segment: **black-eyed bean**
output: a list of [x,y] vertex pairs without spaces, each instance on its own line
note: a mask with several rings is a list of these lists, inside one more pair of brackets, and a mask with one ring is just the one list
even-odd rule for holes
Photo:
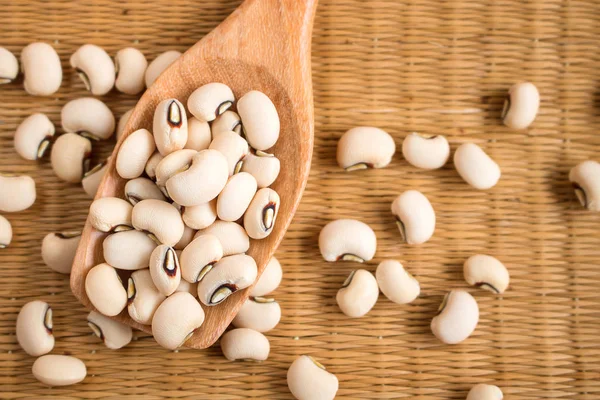
[[101,47],[91,44],[85,44],[78,48],[72,55],[70,59],[70,65],[74,68],[85,85],[86,89],[90,91],[97,96],[105,95],[113,88],[115,81],[115,66],[110,56]]
[[45,114],[39,113],[35,113],[23,120],[17,128],[14,137],[14,146],[17,153],[26,160],[36,160],[43,157],[55,132],[54,125]]
[[336,301],[342,312],[346,315],[352,318],[357,318],[366,315],[373,307],[377,301],[379,294],[379,290],[377,281],[371,272],[363,269],[359,269],[351,273],[338,291],[336,297]]
[[260,332],[267,332],[275,328],[281,319],[281,309],[278,303],[273,298],[255,297],[249,297],[242,306],[236,316],[232,321],[232,324],[237,328],[248,328]]
[[181,279],[180,282],[179,286],[177,287],[176,292],[185,292],[190,294],[195,297],[199,296],[198,295],[197,288],[198,284],[196,283],[191,283],[185,280],[186,279]]
[[415,132],[406,136],[402,144],[402,152],[405,159],[412,165],[418,168],[429,170],[437,169],[445,165],[450,155],[450,147],[446,138],[442,135],[430,136],[421,135]]
[[448,344],[456,344],[461,342],[468,338],[473,332],[477,325],[479,317],[479,309],[476,301],[468,292],[461,290],[453,290],[445,296],[443,301],[439,308],[438,315],[433,318],[431,322],[431,329],[433,334],[442,342]]
[[184,228],[184,232],[180,240],[174,245],[174,249],[177,250],[182,250],[191,243],[192,239],[193,240],[196,233],[196,230],[195,230],[191,228],[186,225]]
[[31,356],[39,356],[50,352],[54,347],[55,339],[52,333],[53,327],[52,314],[52,310],[46,302],[36,300],[27,303],[21,309],[18,315],[16,325],[16,335],[18,343],[25,352]]
[[435,229],[436,219],[435,212],[426,196],[420,192],[415,190],[407,190],[396,198],[392,203],[391,210],[394,216],[402,238],[407,244],[422,244],[429,240],[433,234]]
[[347,171],[352,171],[370,168],[382,168],[388,165],[391,161],[396,149],[394,140],[388,133],[381,129],[373,127],[356,127],[349,130],[340,138],[337,148],[337,161],[339,166]]
[[141,324],[148,325],[152,324],[152,319],[155,312],[161,303],[165,300],[166,296],[161,293],[156,287],[151,277],[149,269],[142,269],[133,272],[129,278],[127,288],[128,303],[127,307],[129,316],[135,321]]
[[187,281],[193,283],[200,281],[214,266],[223,256],[223,248],[218,238],[211,234],[205,234],[195,238],[190,244],[183,249],[180,259],[182,277]]
[[255,260],[250,256],[243,254],[238,254],[230,256],[224,257],[219,261],[203,276],[198,285],[198,296],[201,302],[208,306],[213,306],[219,304],[235,292],[246,288],[253,284],[257,276],[257,268]]
[[196,229],[205,229],[214,223],[217,217],[217,213],[216,209],[217,199],[214,199],[209,202],[195,206],[185,207],[183,210],[182,217],[185,224],[191,228]]
[[133,179],[139,177],[143,173],[148,161],[156,148],[153,136],[147,129],[140,129],[135,131],[125,138],[118,151],[116,163],[116,169],[119,175],[125,179]]
[[460,176],[470,185],[477,189],[483,190],[488,189],[496,185],[501,175],[501,171],[499,165],[477,145],[473,143],[465,143],[460,146],[456,150],[453,158],[455,167]]
[[189,96],[187,104],[190,113],[199,120],[209,122],[215,120],[216,117],[223,113],[232,106],[235,99],[233,93],[229,87],[222,83],[215,82],[204,85],[197,89]]
[[245,139],[234,132],[231,131],[227,132],[223,132],[214,138],[209,147],[211,149],[221,152],[227,160],[229,175],[230,176],[239,172],[241,168],[243,159],[249,152],[249,146]]
[[36,199],[36,185],[34,180],[30,177],[25,175],[17,176],[9,176],[0,174],[0,212],[15,212],[22,211],[32,206]]
[[201,121],[194,117],[188,119],[188,138],[184,148],[198,151],[208,149],[210,145],[212,139],[211,128],[208,122]]
[[125,186],[124,189],[125,198],[134,206],[142,200],[151,199],[166,201],[166,199],[159,187],[151,180],[147,178],[140,177],[128,181]]
[[235,221],[239,219],[243,216],[255,195],[257,190],[257,184],[255,178],[249,173],[241,172],[232,176],[218,197],[217,204],[217,214],[220,219],[226,221]]
[[259,188],[264,188],[270,186],[275,181],[279,174],[280,170],[280,160],[272,154],[266,153],[262,151],[257,151],[254,153],[248,153],[241,162],[242,162],[240,172],[247,172],[253,175],[257,182]]
[[277,289],[281,282],[282,278],[282,268],[280,263],[274,255],[269,261],[263,272],[250,292],[250,296],[260,297],[268,294]]
[[160,102],[156,108],[153,120],[153,132],[157,150],[164,156],[177,150],[183,149],[188,139],[188,128],[186,112],[183,104],[176,99],[167,99]]
[[377,240],[374,231],[366,224],[358,220],[346,219],[340,219],[329,222],[321,231],[319,237],[319,245],[320,251],[324,259],[329,262],[342,261],[348,261],[363,262],[371,260],[376,253]]
[[513,85],[510,89],[503,108],[502,115],[503,123],[507,126],[513,129],[525,129],[534,122],[539,109],[540,101],[540,96],[537,87],[533,84],[529,82],[521,82]]
[[181,270],[178,258],[173,248],[167,245],[159,245],[152,253],[150,259],[149,268],[152,279],[157,289],[166,296],[168,296],[175,292],[181,280]]
[[181,149],[164,156],[156,166],[154,171],[156,184],[160,187],[164,187],[168,179],[180,172],[187,170],[191,164],[193,158],[197,153],[197,151],[192,149]]
[[176,60],[181,56],[181,52],[173,50],[169,50],[157,56],[148,66],[145,72],[145,84],[148,89],[152,84],[160,75],[165,70]]
[[145,74],[148,64],[148,63],[143,53],[139,49],[129,47],[119,50],[117,53],[114,60],[116,75],[115,86],[117,90],[124,93],[134,95],[140,93],[145,87]]
[[152,321],[152,333],[158,344],[168,349],[173,350],[183,345],[199,327],[203,324],[205,316],[204,312],[200,304],[196,298],[190,294],[185,292],[177,292],[170,296],[159,306],[154,315]]
[[54,271],[65,274],[70,274],[75,256],[81,237],[81,232],[74,231],[72,232],[68,232],[50,233],[45,236],[42,242],[41,249],[41,255],[44,263]]
[[242,131],[242,126],[240,117],[236,112],[231,110],[227,110],[215,118],[211,125],[212,136],[215,137],[221,133],[228,131],[232,131],[240,135]]
[[88,325],[95,335],[102,340],[107,348],[112,349],[119,349],[130,343],[132,339],[132,328],[129,326],[121,323],[105,316],[95,311],[91,311],[87,317],[87,321]]
[[155,241],[149,237],[146,233],[135,230],[130,230],[111,234],[103,240],[103,250],[104,258],[108,264],[116,268],[124,270],[135,270],[148,268],[151,254],[157,245]]
[[89,170],[92,147],[90,140],[75,133],[66,133],[58,137],[52,147],[51,154],[51,165],[56,175],[61,179],[70,183],[80,183],[84,177],[85,173]]
[[89,215],[90,222],[94,228],[102,232],[115,232],[133,229],[131,218],[133,206],[130,203],[120,198],[112,197],[105,197],[94,200],[90,206]]
[[270,350],[270,344],[267,338],[261,333],[251,329],[243,328],[239,328],[228,331],[221,337],[220,342],[221,349],[225,358],[231,361],[239,360],[256,361],[265,361],[268,357]]
[[572,182],[576,195],[582,206],[591,211],[600,211],[600,163],[591,160],[587,160],[572,168],[569,174],[569,181]]
[[0,215],[0,249],[7,248],[10,244],[12,240],[12,227],[9,221],[4,217]]
[[199,205],[208,202],[217,197],[227,183],[228,177],[228,168],[227,159],[217,150],[208,149],[198,152],[193,158],[190,167],[185,171],[179,173],[167,180],[166,185],[167,192],[171,198],[177,203],[186,207]]
[[87,195],[91,198],[94,198],[96,194],[104,176],[106,172],[108,163],[110,156],[109,158],[98,164],[85,173],[82,182],[82,186]]
[[134,109],[135,108],[132,108],[128,110],[119,118],[116,130],[116,141],[118,142],[123,134],[125,129],[125,127]]
[[23,49],[21,53],[21,68],[24,75],[24,89],[30,94],[36,96],[48,96],[53,94],[59,89],[62,82],[62,70],[60,58],[52,46],[46,43],[40,42],[30,44]]
[[5,48],[0,46],[0,84],[6,84],[12,82],[17,76],[19,72],[19,68],[18,61],[14,54]]
[[95,266],[89,270],[85,279],[85,290],[88,297],[93,306],[102,314],[108,316],[114,316],[119,314],[127,305],[128,296],[121,280],[115,268],[105,263],[102,263]]
[[61,111],[61,124],[65,132],[75,133],[92,140],[104,140],[110,138],[113,134],[115,130],[115,119],[111,111],[106,104],[95,98],[87,97],[72,100],[65,104]]
[[36,359],[32,367],[32,373],[37,380],[49,386],[65,386],[75,384],[84,380],[87,374],[86,366],[81,360],[75,357],[63,355],[45,355]]
[[207,234],[211,234],[217,237],[223,248],[223,256],[227,256],[236,254],[245,253],[249,248],[250,244],[248,235],[242,226],[234,222],[223,221],[217,220],[207,228],[199,230],[196,234],[195,238]]
[[378,266],[376,270],[376,277],[379,288],[386,297],[393,302],[399,304],[408,304],[415,300],[420,295],[420,286],[418,281],[409,272],[405,270],[403,266],[400,262],[393,260],[383,260]]
[[133,207],[132,216],[132,222],[134,227],[139,230],[147,232],[159,243],[174,246],[182,237],[184,230],[184,224],[178,209],[172,205],[166,202],[154,199],[147,199],[139,202]]
[[466,400],[503,400],[503,394],[500,388],[494,385],[484,384],[478,384],[472,387],[467,396]]
[[258,191],[250,203],[244,215],[244,227],[249,237],[256,239],[262,239],[270,235],[275,225],[280,205],[280,198],[275,190],[268,188],[263,188]]
[[290,390],[294,397],[299,400],[332,400],[335,398],[339,385],[337,377],[333,374],[326,371],[325,367],[310,356],[302,355],[297,358],[291,365],[287,372],[287,383]]
[[156,168],[160,162],[164,157],[157,151],[152,154],[152,155],[148,160],[145,167],[145,172],[148,177],[152,180],[156,181]]
[[465,261],[463,268],[464,279],[470,284],[490,291],[494,293],[501,294],[508,288],[510,278],[508,270],[499,260],[494,257],[487,255],[478,254],[470,257]]
[[275,106],[269,97],[262,92],[253,90],[247,93],[242,96],[237,103],[237,110],[242,122],[242,130],[250,145],[257,150],[266,150],[272,147],[278,141],[280,130],[280,122],[278,113]]

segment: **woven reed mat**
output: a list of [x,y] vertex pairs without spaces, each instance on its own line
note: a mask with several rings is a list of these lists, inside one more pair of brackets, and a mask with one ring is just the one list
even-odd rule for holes
[[[30,41],[50,41],[59,52],[65,73],[61,90],[49,99],[26,96],[20,82],[0,87],[0,172],[30,173],[37,181],[38,199],[29,211],[7,215],[14,227],[14,243],[0,254],[0,399],[31,399],[53,394],[56,398],[219,399],[291,399],[286,383],[286,369],[298,354],[311,354],[340,379],[339,399],[464,399],[470,387],[483,381],[501,386],[507,399],[571,398],[600,399],[600,216],[581,209],[568,182],[568,170],[583,159],[600,158],[599,70],[600,60],[600,4],[595,0],[439,0],[321,0],[315,23],[313,52],[316,140],[311,176],[297,216],[277,254],[284,268],[284,281],[275,294],[284,311],[280,325],[268,334],[272,351],[266,363],[227,362],[216,345],[206,351],[183,349],[176,352],[160,349],[148,335],[136,333],[136,340],[120,351],[107,350],[86,326],[86,312],[70,293],[68,279],[46,268],[40,257],[40,242],[47,232],[81,228],[90,202],[79,186],[62,183],[53,175],[48,159],[37,163],[21,160],[13,150],[12,137],[17,124],[31,112],[46,112],[59,128],[61,107],[68,100],[89,95],[68,64],[68,58],[81,43],[96,43],[112,53],[125,46],[137,46],[151,59],[167,49],[185,50],[224,19],[239,4],[239,0],[114,0],[50,1],[0,0],[0,44],[17,53]],[[388,169],[344,173],[334,161],[337,140],[346,129],[358,125],[375,125],[392,133],[399,149],[403,138],[412,131],[448,136],[453,149],[467,140],[480,144],[502,167],[502,179],[491,191],[477,191],[464,184],[451,163],[437,171],[423,172],[405,163],[399,150]],[[348,319],[336,306],[335,293],[356,263],[324,263],[317,248],[318,232],[327,221],[344,217],[356,218],[371,224],[378,237],[377,258],[363,266],[371,271],[385,258],[398,258],[421,282],[422,294],[413,304],[400,306],[381,296],[375,308],[363,319]],[[47,300],[54,309],[55,354],[73,354],[86,362],[89,375],[83,383],[65,388],[47,388],[35,380],[30,371],[34,359],[20,349],[15,338],[15,322],[20,306],[33,299]],[[428,327],[445,292],[452,288],[467,288],[478,300],[482,314],[476,332],[461,345],[445,346],[433,337]],[[432,240],[421,246],[403,245],[389,209],[393,198],[408,188],[424,191],[436,210],[438,223]],[[530,79],[541,89],[541,111],[531,130],[511,131],[498,121],[504,95],[512,83]],[[502,297],[466,285],[461,274],[463,261],[475,252],[496,255],[511,272],[511,287]],[[135,97],[114,93],[102,97],[118,117],[135,103]],[[110,153],[111,144],[94,145],[95,160]]]

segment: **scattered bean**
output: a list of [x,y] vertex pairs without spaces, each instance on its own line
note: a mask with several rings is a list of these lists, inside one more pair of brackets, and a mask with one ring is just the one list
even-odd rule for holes
[[177,256],[174,249],[167,245],[159,245],[151,254],[149,270],[153,281],[157,289],[166,296],[168,296],[175,292],[181,280],[181,270]]
[[190,244],[194,237],[196,232],[197,231],[187,226],[185,226],[183,235],[182,236],[179,242],[174,245],[174,249],[177,250],[182,250],[187,246]]
[[90,206],[89,219],[92,226],[96,229],[102,232],[116,232],[133,229],[132,220],[131,222],[133,208],[131,204],[122,199],[114,197],[105,197],[94,200]]
[[166,201],[165,197],[161,191],[151,179],[139,177],[126,182],[124,190],[125,198],[134,206],[142,200],[151,199]]
[[36,96],[50,96],[59,89],[62,82],[62,69],[59,56],[51,45],[41,42],[38,42],[27,45],[21,52],[21,66],[24,77],[24,88],[30,94]]
[[208,122],[212,121],[218,116],[223,113],[232,106],[235,99],[232,91],[227,85],[215,82],[204,85],[197,89],[189,96],[187,104],[190,113],[199,120]]
[[0,249],[7,248],[10,244],[12,240],[12,227],[9,221],[4,217],[0,215]]
[[84,380],[87,374],[86,366],[82,361],[75,357],[62,355],[45,355],[37,358],[32,367],[32,373],[37,380],[49,386],[63,386],[75,384]]
[[254,259],[248,255],[242,254],[237,254],[230,256],[224,257],[213,266],[211,270],[206,273],[199,282],[198,287],[198,296],[201,302],[208,306],[213,306],[222,302],[232,294],[239,290],[245,289],[254,283],[257,276],[257,267]]
[[85,173],[82,182],[82,186],[87,195],[91,198],[95,197],[99,187],[106,172],[109,159],[107,159],[102,162],[98,164]]
[[147,199],[139,202],[133,207],[132,216],[132,223],[135,228],[147,232],[158,243],[174,246],[182,237],[184,230],[184,224],[178,210],[172,205],[166,202],[154,199]]
[[81,232],[61,232],[59,233],[50,233],[45,236],[42,242],[41,249],[41,255],[44,263],[54,271],[64,274],[70,274],[76,253],[81,237]]
[[391,209],[395,219],[402,238],[407,244],[421,244],[427,242],[434,233],[436,222],[435,212],[426,196],[420,192],[415,190],[407,190],[395,199],[392,204]]
[[336,297],[336,301],[342,312],[349,317],[356,318],[366,315],[374,306],[378,299],[379,291],[377,281],[372,273],[363,269],[359,269],[352,272],[338,291]]
[[228,110],[216,117],[211,126],[212,136],[215,137],[221,133],[227,131],[232,131],[238,134],[241,134],[242,128],[241,120],[239,116],[235,111]]
[[287,383],[290,390],[294,397],[299,400],[332,400],[335,398],[339,385],[337,377],[333,374],[326,371],[325,367],[310,356],[302,355],[297,358],[291,365],[287,372]]
[[280,122],[277,110],[270,98],[265,94],[259,91],[254,90],[247,93],[241,97],[237,103],[237,110],[242,122],[242,130],[250,145],[257,150],[266,150],[274,146],[279,137],[280,129]]
[[356,127],[347,131],[339,140],[337,150],[337,161],[339,166],[347,171],[352,171],[370,168],[383,168],[389,164],[396,150],[395,143],[392,137],[386,132],[381,129],[373,127]]
[[505,266],[497,259],[491,256],[478,254],[468,258],[464,264],[463,271],[465,280],[471,285],[480,287],[498,294],[502,294],[507,288],[509,284],[509,273]]
[[145,86],[145,73],[148,66],[148,63],[143,53],[139,49],[129,47],[119,50],[116,55],[114,61],[116,73],[115,87],[121,92],[133,95],[137,94],[144,90]]
[[257,184],[255,178],[249,173],[241,172],[232,176],[218,197],[217,204],[217,214],[220,219],[226,221],[235,221],[239,219],[243,216],[255,195],[257,190]]
[[200,151],[193,157],[191,165],[188,170],[179,173],[170,178],[166,183],[166,188],[169,195],[174,201],[181,205],[186,207],[199,205],[208,202],[217,197],[224,187],[228,179],[228,172],[227,159],[218,151],[209,149]]
[[165,70],[175,61],[181,56],[181,52],[173,50],[162,53],[156,57],[148,66],[145,72],[145,84],[148,89],[154,82],[162,73]]
[[12,52],[3,47],[0,47],[0,84],[11,83],[18,75],[19,71],[19,67],[17,59]]
[[243,328],[238,328],[226,332],[221,338],[220,343],[223,354],[230,361],[240,360],[255,361],[265,361],[268,357],[270,350],[270,345],[268,339],[261,333],[251,329]]
[[16,325],[16,334],[19,344],[24,351],[31,356],[39,356],[50,352],[54,347],[55,339],[52,333],[53,326],[52,317],[52,310],[46,302],[37,300],[29,302],[22,307],[18,315]]
[[128,281],[127,291],[128,299],[128,314],[136,322],[146,325],[150,325],[155,312],[161,303],[165,300],[166,296],[161,293],[156,287],[151,277],[149,269],[142,269],[133,272]]
[[492,385],[484,384],[478,384],[473,387],[469,392],[466,400],[503,400],[503,395],[501,389],[496,386]]
[[264,188],[257,191],[244,215],[244,227],[249,237],[256,239],[262,239],[270,235],[274,228],[280,205],[280,198],[275,190],[268,188]]
[[245,302],[232,322],[233,326],[237,328],[248,328],[260,332],[267,332],[275,328],[281,319],[281,309],[278,303],[273,298],[255,297],[250,297]]
[[264,188],[270,186],[278,177],[280,170],[280,160],[272,154],[266,153],[258,150],[255,154],[249,153],[243,158],[240,172],[247,172],[253,175],[257,182],[259,188]]
[[438,315],[433,318],[431,324],[431,329],[434,335],[441,341],[446,344],[456,344],[461,342],[468,338],[473,332],[477,325],[479,317],[479,309],[476,300],[467,292],[460,290],[452,290],[445,296],[443,301],[439,308]]
[[183,104],[176,99],[166,99],[159,103],[154,114],[153,123],[153,132],[157,150],[164,156],[177,150],[183,149],[188,139],[188,129],[186,112]]
[[130,326],[121,323],[105,316],[95,311],[91,311],[87,317],[88,325],[95,335],[102,340],[107,348],[112,349],[119,349],[130,343],[132,339],[132,330]]
[[183,345],[204,322],[205,315],[202,308],[196,299],[188,293],[184,292],[176,292],[165,300],[158,308],[155,313],[152,320],[152,332],[154,337],[158,344],[168,349],[173,350]]
[[119,175],[125,179],[133,179],[142,175],[149,159],[152,155],[156,147],[152,134],[147,129],[140,129],[135,131],[125,138],[118,151],[116,163],[116,169]]
[[382,293],[391,301],[398,304],[408,304],[415,300],[420,295],[420,286],[418,281],[409,272],[405,270],[403,266],[400,262],[393,260],[384,260],[377,266],[376,275],[377,282]]
[[218,200],[214,199],[209,202],[201,204],[196,206],[184,207],[182,215],[183,220],[186,225],[193,229],[205,229],[214,223],[217,217],[216,206]]
[[319,245],[320,251],[324,259],[329,262],[342,261],[353,261],[362,263],[370,260],[374,257],[376,250],[377,240],[374,232],[368,225],[358,220],[346,219],[339,219],[328,223],[321,231],[319,237]]
[[153,180],[156,180],[156,168],[160,162],[164,157],[158,152],[154,152],[146,164],[145,168],[145,172],[148,177]]
[[185,280],[186,279],[181,279],[180,282],[179,286],[177,287],[176,292],[185,292],[190,294],[195,297],[199,296],[198,295],[197,288],[198,284],[196,283],[191,283]]
[[95,266],[89,270],[85,279],[85,290],[88,297],[93,306],[102,314],[108,316],[113,316],[117,315],[126,307],[128,298],[127,293],[117,272],[113,267],[105,263],[102,263]]
[[250,292],[250,296],[258,297],[266,295],[277,289],[281,282],[282,278],[282,269],[280,263],[274,255],[269,261],[264,269],[262,274]]
[[110,138],[113,134],[115,130],[115,117],[105,103],[95,98],[85,97],[72,100],[65,104],[61,111],[61,123],[65,132],[75,133],[92,140],[104,140]]
[[80,183],[89,168],[92,146],[90,140],[74,133],[66,133],[58,137],[52,147],[51,156],[51,165],[58,178],[70,183]]
[[533,84],[529,82],[522,82],[513,85],[510,89],[507,97],[505,101],[502,113],[502,118],[505,125],[513,129],[525,129],[531,125],[535,119],[540,105],[540,96],[537,87]]
[[459,174],[468,184],[477,189],[485,190],[495,186],[501,175],[500,166],[491,158],[477,145],[473,143],[464,143],[455,151],[454,158],[455,167]]
[[569,181],[571,181],[575,190],[575,193],[582,206],[586,207],[589,211],[600,211],[600,163],[591,160],[587,160],[572,168],[569,174]]
[[194,117],[188,119],[188,138],[184,148],[198,151],[208,149],[210,145],[212,138],[211,132],[211,128],[207,121],[201,121]]
[[27,209],[33,205],[36,199],[36,185],[34,180],[30,177],[25,175],[17,176],[8,176],[0,174],[0,212],[18,212]]
[[118,143],[120,139],[124,132],[125,128],[126,125],[130,117],[133,112],[134,108],[132,108],[128,110],[119,118],[118,124],[116,130],[116,140]]
[[70,57],[70,63],[84,83],[87,90],[91,91],[95,95],[99,96],[104,95],[110,91],[114,85],[115,81],[115,66],[110,56],[101,47],[91,44],[84,44]]
[[418,168],[429,170],[438,169],[445,165],[450,155],[450,147],[446,138],[442,135],[430,136],[426,136],[413,132],[405,137],[402,146],[403,157],[412,165]]
[[135,270],[148,268],[151,254],[157,245],[148,235],[143,232],[132,230],[110,234],[103,242],[103,250],[104,258],[108,264],[116,268],[124,270]]
[[242,165],[242,161],[249,151],[249,146],[245,139],[240,136],[240,135],[230,131],[231,132],[223,132],[214,138],[209,147],[211,149],[217,150],[223,154],[227,160],[229,175],[230,176],[239,172]]
[[16,152],[25,159],[30,160],[36,160],[43,157],[55,132],[55,128],[53,124],[45,114],[39,113],[35,113],[23,120],[16,130],[14,138],[14,144]]
[[197,237],[187,246],[183,250],[180,259],[182,277],[187,281],[193,283],[200,281],[214,266],[223,256],[223,248],[218,238],[211,234],[205,234]]
[[162,158],[156,166],[154,171],[156,184],[160,187],[164,187],[168,179],[180,172],[187,170],[191,164],[193,158],[197,153],[197,151],[190,149],[181,149],[173,152]]

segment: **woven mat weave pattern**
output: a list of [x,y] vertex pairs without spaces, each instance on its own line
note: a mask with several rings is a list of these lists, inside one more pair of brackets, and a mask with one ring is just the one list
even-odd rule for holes
[[[240,0],[119,1],[115,0],[0,0],[0,44],[18,54],[27,43],[40,40],[51,42],[61,57],[65,77],[60,91],[48,98],[26,96],[21,81],[0,87],[0,172],[31,174],[36,180],[39,198],[29,211],[7,215],[14,228],[14,243],[0,254],[0,399],[66,398],[209,399],[291,399],[285,380],[287,367],[298,354],[311,354],[340,379],[339,399],[464,399],[471,385],[485,381],[500,386],[509,400],[552,398],[600,399],[600,215],[582,211],[568,181],[568,170],[583,159],[600,159],[600,3],[595,0],[321,0],[314,25],[313,68],[315,106],[315,148],[310,179],[298,213],[277,255],[284,268],[284,282],[274,294],[284,309],[280,325],[267,335],[272,343],[270,359],[264,363],[227,362],[217,346],[205,351],[183,349],[176,352],[160,349],[148,335],[137,333],[135,342],[120,351],[107,350],[91,333],[84,320],[87,313],[70,293],[68,279],[48,269],[41,260],[39,245],[47,232],[81,228],[90,202],[80,187],[59,182],[47,161],[25,162],[14,153],[12,138],[17,124],[32,112],[46,112],[60,130],[60,109],[68,100],[89,95],[68,64],[68,57],[83,43],[101,44],[112,55],[125,46],[139,47],[150,60],[169,48],[184,51],[233,11]],[[345,130],[358,125],[375,125],[389,131],[400,150],[402,139],[412,131],[447,135],[453,149],[467,140],[480,144],[502,167],[502,180],[490,191],[475,191],[462,181],[450,163],[438,171],[421,171],[407,164],[398,151],[389,168],[345,173],[334,162],[337,140]],[[362,267],[374,272],[378,262],[386,258],[397,258],[421,281],[421,295],[412,305],[397,306],[381,295],[375,308],[363,319],[350,319],[341,314],[335,302],[336,291],[356,264],[323,262],[317,247],[318,230],[331,219],[353,217],[368,223],[378,235],[377,257]],[[73,354],[86,362],[89,375],[81,385],[48,389],[32,378],[32,359],[19,348],[15,335],[15,319],[22,304],[37,298],[50,302],[54,310],[55,354]],[[481,317],[475,334],[461,345],[444,346],[430,334],[429,325],[445,292],[452,288],[467,288],[479,301]],[[406,189],[418,189],[428,196],[438,216],[435,237],[422,246],[403,246],[389,209],[393,198]],[[504,96],[511,83],[529,79],[539,87],[542,99],[540,113],[531,130],[511,131],[498,121]],[[468,287],[461,276],[464,259],[477,252],[498,256],[511,271],[511,287],[502,297]],[[134,104],[137,98],[113,92],[103,98],[118,117]],[[113,142],[93,146],[96,161],[109,155]]]

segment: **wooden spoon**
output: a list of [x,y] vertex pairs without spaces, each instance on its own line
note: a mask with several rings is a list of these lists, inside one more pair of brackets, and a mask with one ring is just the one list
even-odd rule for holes
[[[231,87],[237,98],[251,90],[259,90],[270,97],[278,110],[281,123],[281,132],[278,142],[270,151],[281,160],[281,171],[272,188],[280,194],[281,204],[275,227],[270,236],[262,240],[252,240],[248,253],[256,260],[259,276],[279,245],[293,217],[308,179],[313,147],[313,108],[311,66],[311,39],[314,16],[318,0],[247,0],[214,30],[193,46],[166,70],[143,95],[127,123],[123,136],[116,146],[96,198],[112,196],[123,198],[125,181],[117,175],[115,168],[116,155],[124,138],[136,129],[145,128],[151,131],[154,111],[159,102],[168,98],[177,98],[184,104],[195,89],[209,82],[222,82]],[[103,261],[102,242],[107,235],[93,229],[88,219],[84,228],[71,273],[70,283],[73,293],[89,309],[93,309],[84,289],[85,277],[90,269]],[[249,288],[234,294],[218,306],[204,307],[206,318],[204,323],[184,345],[195,348],[207,348],[220,337],[248,296]],[[126,309],[114,319],[151,334],[151,327],[131,320]],[[128,274],[122,275],[125,285]]]

